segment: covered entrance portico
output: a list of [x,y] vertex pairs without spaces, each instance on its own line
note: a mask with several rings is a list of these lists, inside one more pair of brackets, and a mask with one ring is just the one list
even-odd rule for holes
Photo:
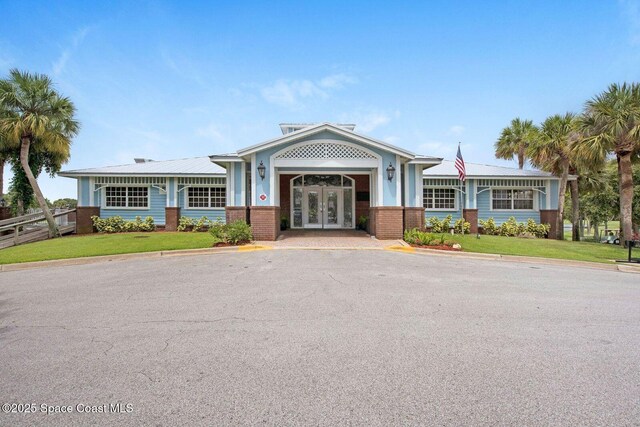
[[355,210],[354,185],[355,181],[346,175],[330,174],[326,175],[318,174],[301,174],[290,180],[290,208],[288,216],[292,229],[353,229],[355,225],[354,214]]
[[342,229],[349,230],[355,229],[361,216],[365,218],[368,232],[380,239],[398,239],[402,237],[408,211],[412,216],[411,225],[424,220],[422,205],[422,171],[425,166],[439,164],[441,159],[420,157],[398,147],[354,133],[352,125],[338,125],[323,123],[316,125],[281,125],[284,136],[241,150],[237,154],[211,156],[211,160],[227,169],[227,221],[249,218],[256,240],[275,240],[280,232],[280,223],[284,218],[293,230],[313,229],[322,230]]

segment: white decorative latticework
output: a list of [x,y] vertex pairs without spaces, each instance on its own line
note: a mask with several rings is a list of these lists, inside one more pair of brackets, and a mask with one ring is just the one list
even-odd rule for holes
[[275,159],[376,159],[375,156],[364,150],[354,146],[344,144],[327,142],[319,142],[317,143],[311,143],[294,147],[278,155]]

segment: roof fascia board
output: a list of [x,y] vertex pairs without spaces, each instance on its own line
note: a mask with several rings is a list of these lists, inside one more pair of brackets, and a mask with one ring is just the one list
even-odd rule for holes
[[267,149],[275,146],[307,137],[325,130],[330,130],[339,135],[352,139],[361,143],[376,147],[413,160],[416,156],[410,152],[380,141],[351,132],[345,130],[328,123],[322,123],[303,130],[289,134],[255,145],[246,148],[238,151],[238,155],[242,157],[253,153],[262,149]]

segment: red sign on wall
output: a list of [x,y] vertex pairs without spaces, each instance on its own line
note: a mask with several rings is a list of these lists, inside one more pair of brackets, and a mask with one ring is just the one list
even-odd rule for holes
[[260,194],[259,198],[261,201],[265,201],[267,198],[266,194],[262,193],[264,194]]

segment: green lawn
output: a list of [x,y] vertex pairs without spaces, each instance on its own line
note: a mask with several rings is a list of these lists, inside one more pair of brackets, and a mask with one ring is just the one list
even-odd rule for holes
[[[448,239],[458,241],[462,246],[463,251],[472,252],[539,257],[586,261],[605,263],[610,263],[617,259],[627,259],[628,251],[618,246],[598,243],[562,241],[547,239],[530,239],[511,237],[481,235],[479,239],[474,235],[461,236],[447,236]],[[640,251],[636,250],[633,256],[637,256]]]
[[79,236],[72,236],[32,243],[22,245],[0,250],[0,264],[83,257],[168,250],[204,248],[212,247],[213,239],[209,233],[173,232],[153,232],[151,233],[94,234]]

